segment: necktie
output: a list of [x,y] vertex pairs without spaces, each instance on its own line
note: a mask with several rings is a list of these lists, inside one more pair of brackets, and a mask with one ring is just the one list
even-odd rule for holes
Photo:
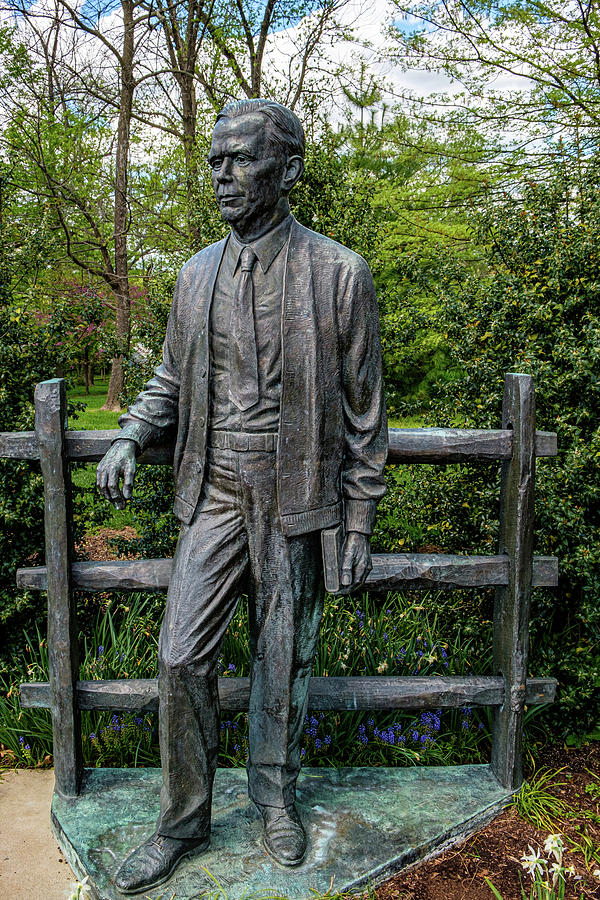
[[257,259],[256,255],[250,247],[244,247],[241,254],[241,269],[231,322],[230,357],[231,389],[231,397],[235,405],[241,410],[246,410],[257,404],[259,399],[258,386],[258,367],[254,315],[252,272]]

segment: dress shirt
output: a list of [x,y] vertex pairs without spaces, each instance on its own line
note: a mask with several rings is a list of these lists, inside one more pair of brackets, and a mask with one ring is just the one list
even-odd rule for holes
[[[292,217],[288,216],[285,220],[260,238],[246,245],[239,241],[232,232],[229,237],[216,281],[210,317],[210,338],[211,366],[209,427],[216,430],[254,432],[274,432],[278,431],[281,384],[281,313],[286,255],[283,249],[289,238]],[[257,346],[259,402],[249,409],[242,411],[232,401],[230,395],[229,347],[232,309],[240,276],[240,256],[245,245],[251,247],[257,258],[252,273],[256,340]]]

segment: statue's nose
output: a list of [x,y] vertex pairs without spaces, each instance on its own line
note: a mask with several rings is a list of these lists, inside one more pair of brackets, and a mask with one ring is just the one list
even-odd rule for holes
[[217,174],[217,178],[219,182],[231,180],[232,174],[232,161],[229,157],[225,157],[222,162],[220,166]]

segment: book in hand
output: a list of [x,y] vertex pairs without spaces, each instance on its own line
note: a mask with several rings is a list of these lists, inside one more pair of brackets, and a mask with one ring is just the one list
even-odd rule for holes
[[321,536],[325,589],[330,593],[334,594],[342,591],[341,578],[342,556],[345,534],[343,523],[336,526],[322,531]]

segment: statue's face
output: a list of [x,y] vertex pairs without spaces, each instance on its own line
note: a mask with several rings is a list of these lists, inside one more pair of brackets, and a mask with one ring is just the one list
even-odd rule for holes
[[212,170],[212,183],[223,219],[229,224],[241,228],[245,225],[268,220],[275,210],[282,193],[282,177],[285,171],[285,159],[276,150],[268,139],[269,121],[259,113],[249,113],[230,119],[221,119],[215,127],[208,160]]

